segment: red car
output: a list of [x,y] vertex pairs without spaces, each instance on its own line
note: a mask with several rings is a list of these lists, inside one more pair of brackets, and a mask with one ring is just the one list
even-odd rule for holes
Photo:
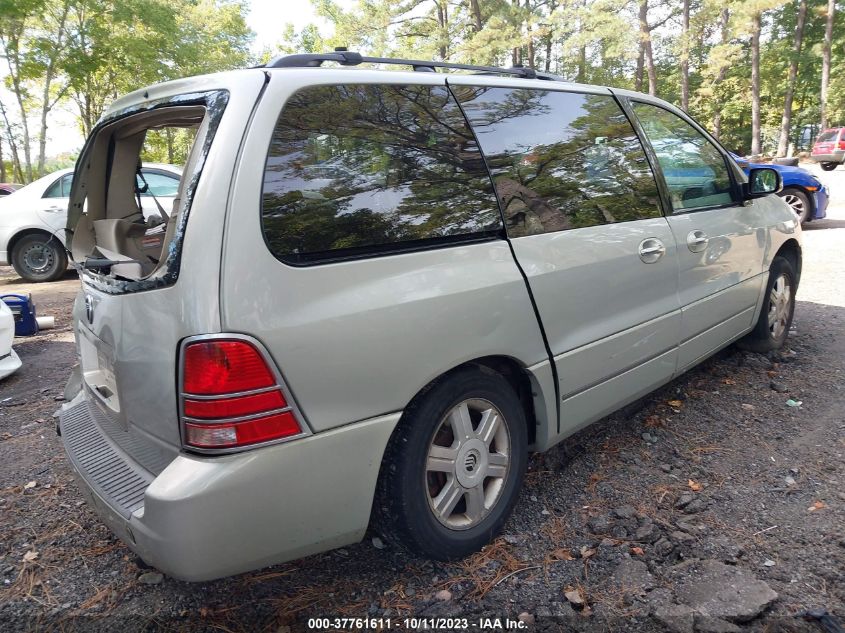
[[4,196],[8,195],[12,193],[24,185],[13,183],[0,183],[0,196]]
[[830,171],[836,168],[836,166],[845,162],[845,128],[839,127],[825,130],[820,133],[816,140],[811,152],[810,158],[819,163],[822,169],[826,171]]

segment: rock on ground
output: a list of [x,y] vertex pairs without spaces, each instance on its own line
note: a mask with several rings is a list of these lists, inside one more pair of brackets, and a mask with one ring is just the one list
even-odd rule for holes
[[777,600],[778,596],[768,585],[746,570],[713,560],[705,560],[681,564],[669,569],[665,577],[672,587],[672,591],[655,591],[649,597],[655,616],[676,631],[688,631],[693,626],[700,629],[699,622],[710,631],[715,627],[727,631],[734,630],[730,627],[725,627],[718,621],[735,622],[746,622],[758,616]]

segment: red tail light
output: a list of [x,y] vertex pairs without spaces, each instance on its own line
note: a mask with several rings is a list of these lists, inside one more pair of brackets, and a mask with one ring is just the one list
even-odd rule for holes
[[213,338],[186,344],[182,354],[181,410],[186,447],[209,450],[241,448],[303,434],[303,429],[285,396],[283,386],[267,357],[251,341],[240,339],[219,339]]
[[838,149],[843,150],[845,150],[845,140],[840,140],[838,143]]

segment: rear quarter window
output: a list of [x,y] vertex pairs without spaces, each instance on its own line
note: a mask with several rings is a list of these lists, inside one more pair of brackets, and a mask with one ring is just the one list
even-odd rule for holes
[[309,87],[294,93],[285,105],[273,133],[265,169],[262,198],[262,222],[265,239],[273,255],[289,264],[306,264],[446,245],[462,241],[495,238],[502,233],[502,221],[481,153],[457,103],[445,87],[405,85],[336,85]]

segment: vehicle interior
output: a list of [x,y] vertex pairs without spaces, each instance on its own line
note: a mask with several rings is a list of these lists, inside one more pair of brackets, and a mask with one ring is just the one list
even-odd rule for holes
[[[84,213],[69,214],[68,227],[72,231],[71,250],[74,262],[86,269],[119,279],[140,280],[160,275],[165,267],[167,247],[175,235],[184,206],[186,189],[198,159],[200,143],[195,142],[207,129],[206,107],[199,105],[160,107],[122,118],[102,128],[87,148],[81,162],[80,187],[85,199]],[[161,204],[141,171],[145,158],[163,142],[168,143],[168,159],[177,164],[184,164],[183,177],[171,205],[169,197],[166,208]],[[141,195],[151,198],[158,212],[144,214]],[[179,146],[173,151],[174,138],[179,140]],[[79,208],[76,197],[72,202],[72,208]]]

